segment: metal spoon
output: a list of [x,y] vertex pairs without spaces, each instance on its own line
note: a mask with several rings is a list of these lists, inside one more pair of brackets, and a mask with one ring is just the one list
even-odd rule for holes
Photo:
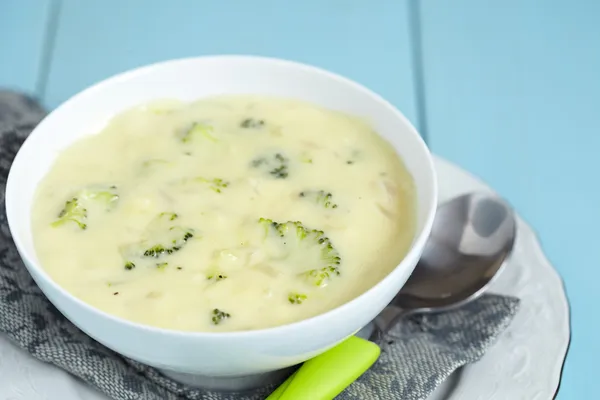
[[390,329],[402,318],[409,314],[444,311],[461,306],[479,297],[486,289],[497,274],[512,251],[516,236],[516,220],[510,207],[502,200],[496,196],[484,193],[470,193],[455,198],[442,204],[438,209],[430,237],[427,242],[420,260],[412,274],[399,293],[386,308],[373,321],[374,327],[365,327],[362,334],[367,334],[373,340]]
[[[430,237],[424,249],[423,254],[412,275],[390,304],[369,324],[355,335],[376,342],[407,314],[445,311],[462,305],[479,297],[491,283],[512,251],[516,236],[516,221],[511,208],[503,201],[494,195],[483,193],[469,193],[455,198],[439,206]],[[339,345],[307,362],[275,392],[268,399],[290,399],[309,398],[315,400],[333,398],[374,363],[379,354],[379,348],[371,342],[352,337]],[[314,385],[315,376],[319,377],[320,385]]]

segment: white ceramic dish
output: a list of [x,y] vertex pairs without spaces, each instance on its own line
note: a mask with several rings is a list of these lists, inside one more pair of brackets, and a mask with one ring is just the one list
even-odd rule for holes
[[[517,296],[523,301],[519,312],[508,328],[480,361],[464,368],[450,377],[428,400],[544,400],[553,398],[559,383],[561,370],[569,341],[569,310],[563,285],[556,271],[545,257],[533,229],[519,217],[517,242],[513,256],[491,288],[495,292]],[[63,370],[35,359],[0,335],[0,399],[29,400],[55,399],[72,400],[109,400],[105,396]],[[450,163],[438,158],[435,163],[440,182],[440,202],[463,193],[490,189],[465,171]]]
[[[512,256],[505,267],[489,288],[490,292],[515,296],[522,300],[519,311],[511,323],[481,360],[462,369],[453,375],[427,400],[547,400],[554,398],[561,378],[561,372],[570,340],[569,307],[563,283],[559,275],[544,254],[535,232],[522,218],[517,217],[517,238]],[[447,161],[437,158],[436,163],[439,179],[440,202],[471,191],[493,191],[480,180]]]
[[[321,353],[361,328],[382,310],[403,285],[415,266],[431,228],[437,202],[437,182],[432,158],[422,139],[404,116],[381,97],[352,81],[316,68],[283,60],[240,56],[215,56],[176,60],[144,67],[110,78],[76,95],[50,114],[30,135],[15,158],[7,181],[6,204],[9,226],[19,252],[33,278],[52,303],[79,328],[104,345],[132,359],[171,372],[219,377],[255,374],[279,369],[296,364]],[[133,323],[104,313],[75,298],[53,282],[38,262],[32,241],[30,211],[36,187],[60,151],[80,137],[99,131],[111,117],[126,108],[155,99],[168,98],[191,100],[211,95],[249,93],[296,98],[365,117],[370,120],[376,130],[390,142],[404,160],[416,183],[418,200],[417,233],[410,251],[400,265],[374,287],[350,302],[319,316],[284,326],[257,331],[222,333],[187,333],[154,328]]]

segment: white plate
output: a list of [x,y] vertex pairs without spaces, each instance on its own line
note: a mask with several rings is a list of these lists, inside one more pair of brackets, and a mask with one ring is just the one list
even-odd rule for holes
[[[518,223],[518,235],[513,255],[499,277],[494,281],[490,290],[497,293],[513,295],[521,299],[521,308],[509,327],[480,361],[464,368],[439,388],[428,400],[546,400],[554,398],[560,379],[562,367],[570,339],[569,309],[562,281],[543,253],[536,236],[531,227],[519,218]],[[488,186],[458,167],[437,157],[436,166],[440,188],[440,201],[474,190],[491,190]]]
[[[451,377],[427,400],[543,400],[552,399],[556,391],[570,337],[568,304],[561,279],[543,254],[534,232],[526,223],[519,219],[518,226],[518,237],[513,257],[492,287],[493,292],[515,295],[522,300],[521,308],[510,326],[480,361],[463,369]],[[0,336],[0,400],[36,400],[41,399],[84,400],[106,400],[106,397],[65,372],[48,364],[37,361],[8,341],[4,336]],[[466,192],[478,190],[490,190],[487,186],[463,170],[436,157],[440,189],[440,202]]]

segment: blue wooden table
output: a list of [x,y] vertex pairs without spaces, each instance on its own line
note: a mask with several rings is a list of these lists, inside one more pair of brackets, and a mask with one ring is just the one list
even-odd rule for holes
[[220,53],[246,53],[282,57],[315,64],[351,77],[386,96],[416,124],[434,152],[481,176],[511,202],[522,216],[538,231],[547,254],[564,279],[572,311],[572,338],[558,399],[600,399],[600,387],[595,380],[600,349],[597,337],[600,327],[596,302],[600,303],[600,247],[597,229],[600,225],[600,151],[600,1],[594,0],[369,0],[307,0],[301,1],[251,0],[181,0],[177,1],[121,0],[86,1],[76,0],[0,0],[0,85],[34,94],[51,109],[87,85],[129,68],[169,58]]

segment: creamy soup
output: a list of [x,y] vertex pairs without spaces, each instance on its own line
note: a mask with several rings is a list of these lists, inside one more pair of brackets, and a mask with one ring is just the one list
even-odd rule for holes
[[78,298],[106,312],[139,323],[184,331],[228,331],[266,328],[309,318],[345,303],[371,287],[397,266],[410,247],[415,231],[415,192],[412,178],[392,148],[365,121],[300,101],[252,96],[214,97],[191,103],[163,101],[131,109],[115,117],[100,133],[87,136],[62,152],[38,188],[33,209],[33,231],[36,250],[42,266],[56,282]]

